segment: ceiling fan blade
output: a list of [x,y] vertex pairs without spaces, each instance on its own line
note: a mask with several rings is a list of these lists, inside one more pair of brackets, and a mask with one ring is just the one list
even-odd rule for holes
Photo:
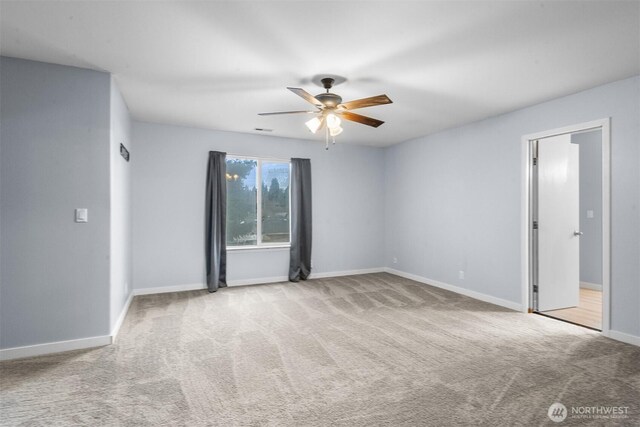
[[388,104],[393,102],[384,94],[376,96],[365,98],[344,103],[341,104],[341,106],[349,110],[374,106]]
[[310,103],[317,106],[318,107],[324,107],[324,104],[318,100],[312,95],[303,89],[299,88],[287,87],[287,89],[291,91],[297,95],[301,97]]
[[294,111],[276,112],[262,113],[258,113],[258,115],[265,116],[275,115],[294,114],[312,114],[319,113],[319,109],[315,111]]
[[342,117],[342,118],[359,123],[377,128],[385,122],[380,120],[350,112],[345,111],[338,114]]

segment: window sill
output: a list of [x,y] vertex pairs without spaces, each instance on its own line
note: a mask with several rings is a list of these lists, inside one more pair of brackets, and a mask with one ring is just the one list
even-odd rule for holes
[[285,245],[271,245],[249,246],[245,246],[227,247],[227,252],[243,252],[247,251],[278,250],[290,250],[290,243]]

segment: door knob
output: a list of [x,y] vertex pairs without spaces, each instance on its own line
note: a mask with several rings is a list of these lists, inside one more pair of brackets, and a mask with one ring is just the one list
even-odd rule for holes
[[574,231],[574,236],[582,236],[583,234],[583,232],[579,231]]

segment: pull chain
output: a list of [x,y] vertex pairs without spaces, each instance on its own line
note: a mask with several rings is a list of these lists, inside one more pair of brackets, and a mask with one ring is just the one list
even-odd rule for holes
[[329,132],[328,128],[326,128],[325,137],[325,150],[328,150],[329,148]]

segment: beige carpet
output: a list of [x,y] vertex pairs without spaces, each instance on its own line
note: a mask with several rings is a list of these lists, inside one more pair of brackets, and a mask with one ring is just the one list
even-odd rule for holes
[[1,363],[1,421],[3,425],[48,426],[60,425],[189,426],[218,425],[222,426],[427,425],[555,425],[546,417],[550,404],[561,401],[570,411],[572,406],[628,406],[628,418],[610,420],[569,418],[560,425],[640,425],[640,348],[603,338],[596,332],[536,315],[525,315],[384,273],[291,283],[229,288],[214,294],[199,291],[135,297],[116,344],[103,348]]

